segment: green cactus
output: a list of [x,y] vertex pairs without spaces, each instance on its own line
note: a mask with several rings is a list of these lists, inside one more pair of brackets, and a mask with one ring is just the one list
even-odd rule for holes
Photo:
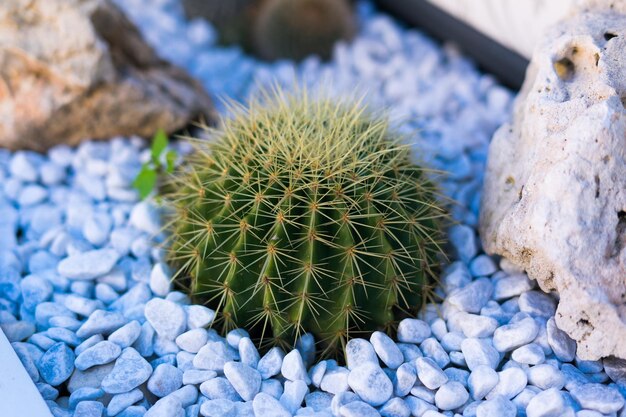
[[349,40],[355,34],[355,21],[351,5],[345,0],[265,0],[260,3],[254,22],[252,43],[256,54],[265,60],[287,59],[300,60],[310,55],[317,55],[324,59],[330,58],[334,44],[340,40]]
[[345,101],[309,98],[305,91],[293,95],[277,92],[251,101],[249,108],[238,106],[218,130],[210,130],[211,142],[192,141],[198,148],[171,178],[173,193],[165,196],[171,208],[169,259],[177,268],[177,281],[187,287],[191,294],[205,301],[219,313],[216,325],[224,331],[243,326],[265,342],[289,346],[304,332],[312,332],[327,355],[341,354],[347,339],[379,329],[391,332],[402,314],[415,312],[432,293],[442,238],[440,223],[447,215],[437,201],[436,189],[427,178],[427,170],[410,162],[408,148],[384,119],[375,117],[363,106]]

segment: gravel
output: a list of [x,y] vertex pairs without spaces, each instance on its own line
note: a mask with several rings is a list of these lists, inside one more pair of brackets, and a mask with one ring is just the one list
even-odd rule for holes
[[457,224],[449,229],[453,260],[441,274],[440,303],[428,305],[420,316],[401,320],[395,341],[378,332],[369,339],[352,339],[347,346],[347,367],[330,360],[315,362],[312,338],[307,334],[290,353],[276,347],[261,355],[243,328],[222,337],[209,328],[216,314],[207,307],[192,304],[187,296],[172,289],[171,276],[159,245],[164,239],[158,205],[151,198],[140,203],[130,184],[150,152],[138,138],[115,138],[109,142],[86,142],[76,148],[57,146],[46,155],[0,150],[0,325],[55,417],[114,416],[128,417],[283,416],[483,417],[624,416],[625,364],[620,360],[583,361],[576,357],[574,342],[557,327],[554,317],[556,298],[535,289],[535,283],[506,260],[497,261],[481,252],[476,230],[482,177],[489,138],[510,113],[512,94],[478,71],[450,45],[440,46],[415,30],[406,30],[365,3],[360,4],[361,33],[351,45],[338,44],[332,62],[322,63],[313,57],[298,65],[283,61],[271,64],[257,62],[235,48],[216,47],[214,29],[200,20],[185,22],[178,0],[118,0],[163,56],[188,69],[217,97],[244,99],[261,84],[276,82],[289,88],[296,78],[313,87],[324,81],[334,93],[353,92],[355,84],[367,86],[367,101],[388,108],[393,120],[402,120],[403,133],[422,132],[413,145],[428,165],[451,172],[441,185],[444,192],[457,201],[452,214]]

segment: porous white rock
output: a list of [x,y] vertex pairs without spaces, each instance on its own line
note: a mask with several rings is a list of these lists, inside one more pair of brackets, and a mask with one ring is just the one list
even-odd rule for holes
[[595,1],[586,6],[589,10],[579,10],[550,30],[535,51],[524,86],[516,102],[513,121],[502,126],[496,133],[490,146],[480,214],[480,234],[487,253],[503,255],[534,278],[544,291],[557,290],[561,295],[555,318],[557,326],[578,342],[578,357],[595,360],[610,355],[626,358],[626,260],[626,110],[626,1]]

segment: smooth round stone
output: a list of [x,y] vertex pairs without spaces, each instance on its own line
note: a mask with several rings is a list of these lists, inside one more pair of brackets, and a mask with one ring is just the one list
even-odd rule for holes
[[565,378],[559,369],[552,365],[546,364],[541,364],[529,368],[527,372],[528,378],[528,383],[544,390],[551,388],[562,389],[565,383]]
[[102,341],[82,351],[76,358],[75,363],[76,368],[83,371],[94,366],[106,364],[114,361],[121,354],[122,350],[120,346],[109,341]]
[[207,307],[199,305],[189,305],[184,307],[187,314],[187,323],[188,329],[201,328],[207,327],[212,323],[215,316],[215,312]]
[[294,413],[300,408],[305,397],[309,390],[307,385],[304,381],[298,380],[300,381],[285,381],[284,393],[281,396],[279,401],[289,412]]
[[157,235],[161,230],[160,218],[157,207],[147,201],[143,201],[136,204],[135,205],[132,210],[129,219],[129,223],[137,229],[147,233],[150,235]]
[[71,279],[90,280],[106,274],[110,272],[118,261],[119,257],[118,252],[112,249],[99,249],[76,254],[63,259],[58,265],[58,273],[62,276]]
[[607,357],[609,358],[604,358],[603,363],[604,370],[609,377],[615,382],[624,386],[626,386],[626,360],[614,357]]
[[465,263],[469,262],[473,258],[475,257],[478,250],[478,247],[476,241],[475,232],[471,227],[464,225],[455,225],[449,229],[449,235],[450,241],[454,247],[460,259]]
[[114,416],[118,414],[127,408],[131,406],[139,401],[144,398],[143,392],[139,389],[135,389],[129,392],[115,395],[113,395],[107,407],[108,416]]
[[53,386],[58,386],[69,378],[74,370],[75,353],[63,342],[59,342],[55,344],[43,354],[37,363],[37,367],[41,376],[45,382]]
[[545,360],[545,355],[543,350],[540,346],[535,343],[530,343],[514,350],[511,355],[511,358],[517,362],[523,364],[533,365],[537,365],[541,363]]
[[137,320],[133,320],[112,333],[108,338],[109,341],[118,345],[123,349],[132,345],[139,337],[141,333],[142,326]]
[[73,417],[102,417],[104,410],[104,406],[101,402],[97,401],[84,401],[79,403],[76,407],[74,411]]
[[238,347],[241,362],[253,368],[256,368],[260,359],[260,356],[254,344],[249,337],[245,337],[240,340]]
[[218,399],[222,398],[227,399],[234,401],[241,401],[241,398],[232,385],[225,377],[217,377],[208,380],[202,383],[199,388],[201,393],[205,396],[210,399]]
[[225,364],[224,367],[224,374],[234,388],[244,401],[248,401],[253,400],[256,395],[260,390],[262,379],[260,373],[255,369],[243,363],[231,361]]
[[431,337],[424,340],[420,346],[421,351],[423,352],[424,356],[431,359],[442,369],[446,367],[450,362],[449,356],[441,345],[436,339]]
[[53,292],[53,286],[49,281],[38,275],[28,275],[21,280],[20,284],[24,307],[31,311],[36,308],[39,304],[49,300]]
[[345,405],[340,408],[340,415],[347,417],[379,417],[380,415],[377,410],[370,405],[364,402],[360,401],[354,401]]
[[415,360],[415,366],[419,380],[429,389],[436,389],[448,381],[448,378],[438,365],[430,358],[419,358]]
[[333,396],[330,403],[330,409],[334,415],[340,415],[340,408],[344,405],[354,401],[359,401],[359,396],[351,391],[345,391]]
[[256,395],[253,401],[253,408],[255,416],[288,417],[292,417],[292,414],[277,400],[271,396],[267,394],[261,392]]
[[375,351],[378,356],[384,364],[391,369],[397,369],[403,362],[403,354],[392,339],[384,333],[377,331],[371,335],[370,340]]
[[167,396],[160,399],[145,413],[144,417],[182,417],[184,413],[180,400],[174,396]]
[[473,314],[465,313],[460,320],[460,325],[464,335],[469,338],[482,338],[491,336],[498,326],[498,321],[492,318]]
[[452,410],[461,406],[469,399],[469,394],[465,388],[461,383],[454,381],[449,381],[440,387],[435,394],[435,403],[438,408],[442,410]]
[[430,326],[424,321],[417,319],[406,318],[399,322],[397,334],[398,341],[405,343],[413,343],[417,344],[422,343],[426,339],[431,336],[432,332]]
[[485,339],[468,338],[462,341],[461,346],[461,350],[465,358],[467,366],[470,370],[473,370],[479,366],[484,365],[489,367],[495,370],[500,360],[500,356],[497,350],[492,345],[489,340]]
[[175,391],[182,386],[182,379],[183,373],[177,368],[169,364],[161,364],[156,367],[148,380],[147,386],[148,390],[158,397],[164,397]]
[[169,340],[173,340],[182,333],[183,333],[186,327],[186,315],[184,309],[179,305],[170,301],[158,298],[154,298],[146,303],[144,312],[146,319],[151,325],[157,333],[165,339]]
[[[282,384],[279,380],[275,379],[268,379],[262,381],[261,387],[261,391],[279,400],[284,390]],[[314,392],[318,394],[330,395],[330,394],[319,391]]]
[[261,375],[264,380],[276,375],[280,373],[284,356],[285,358],[284,352],[278,347],[273,347],[260,359],[258,364],[257,369]]
[[319,388],[327,369],[327,361],[323,360],[314,365],[309,371],[309,376],[311,380],[313,385]]
[[183,385],[197,385],[201,384],[206,381],[217,376],[217,374],[215,371],[201,370],[194,369],[190,369],[183,372]]
[[478,314],[482,308],[489,300],[493,292],[493,287],[490,279],[484,278],[480,278],[473,281],[469,284],[451,292],[447,299],[450,304],[457,307],[462,311]]
[[126,324],[127,320],[121,313],[115,311],[95,310],[76,332],[77,337],[86,338],[98,334],[109,334]]
[[493,347],[500,352],[508,352],[531,342],[534,340],[538,333],[539,329],[537,324],[533,318],[528,317],[516,322],[502,326],[495,330],[493,338]]
[[178,346],[179,347],[187,352],[196,353],[206,344],[208,340],[208,336],[207,331],[203,328],[196,328],[183,333],[177,337],[175,341]]
[[150,275],[150,288],[155,295],[162,297],[166,296],[170,292],[172,285],[172,280],[171,273],[168,267],[162,263],[158,263],[153,266]]
[[282,361],[281,370],[282,375],[287,379],[292,381],[301,380],[305,381],[308,385],[311,382],[309,378],[301,355],[299,351],[294,349],[286,355],[284,357]]
[[348,383],[351,389],[364,401],[373,406],[377,406],[381,405],[391,398],[393,391],[393,384],[389,378],[378,365],[371,363],[364,363],[350,371],[348,378]]
[[499,301],[521,295],[533,288],[533,284],[525,273],[517,273],[499,279],[495,281],[494,288],[493,298]]
[[411,413],[410,409],[406,403],[402,398],[395,397],[386,402],[383,406],[379,408],[380,415],[383,417],[410,417]]
[[403,363],[397,370],[395,376],[393,380],[394,386],[394,394],[398,397],[404,397],[410,392],[412,387],[414,386],[417,379],[417,375],[415,367],[412,363]]
[[476,409],[476,417],[516,417],[517,411],[516,406],[509,400],[503,397],[499,396],[492,399],[486,401],[480,404]]
[[30,322],[26,321],[16,321],[16,322],[0,324],[0,327],[6,336],[9,342],[19,342],[24,340],[30,337],[34,334],[36,329],[34,324]]
[[378,364],[378,358],[375,350],[372,344],[367,340],[359,338],[354,338],[349,340],[346,346],[346,361],[348,369],[352,369],[357,366],[366,362]]
[[497,267],[491,257],[484,255],[479,255],[470,262],[469,266],[469,270],[472,275],[476,277],[481,276],[486,276],[491,275],[497,271]]
[[520,295],[518,302],[521,311],[536,316],[549,318],[553,317],[556,310],[556,301],[549,295],[545,293],[537,291],[529,291]]
[[560,360],[564,362],[570,362],[574,360],[576,351],[576,342],[572,339],[563,331],[558,328],[554,319],[552,316],[547,322],[546,326],[548,342],[555,356]]
[[487,395],[487,400],[500,396],[509,400],[518,394],[526,387],[527,381],[526,373],[522,369],[515,367],[510,367],[498,373],[499,380],[495,387]]
[[74,391],[70,396],[68,402],[70,408],[75,408],[77,404],[83,401],[91,400],[95,400],[100,398],[104,395],[104,391],[99,388],[88,387],[84,387]]
[[200,412],[202,416],[209,417],[236,417],[236,410],[235,403],[227,399],[214,399],[203,402],[200,408]]
[[123,350],[122,354],[118,358],[115,363],[113,370],[102,380],[102,388],[106,393],[113,394],[117,394],[127,392],[137,387],[148,380],[152,372],[152,366],[134,349],[130,347]]
[[481,400],[496,386],[499,380],[499,377],[497,372],[489,366],[482,365],[475,368],[470,374],[468,381],[469,392],[474,400]]
[[531,399],[526,408],[526,413],[527,417],[545,417],[560,416],[564,414],[565,404],[563,396],[561,392],[555,388],[551,388],[539,393]]
[[350,372],[348,369],[341,367],[334,367],[327,370],[321,381],[320,388],[324,391],[335,395],[348,390],[349,388],[348,380],[348,376]]
[[598,411],[604,414],[608,414],[619,411],[624,406],[625,402],[624,398],[616,388],[596,383],[592,383],[581,385],[573,389],[570,393],[575,400],[584,408]]

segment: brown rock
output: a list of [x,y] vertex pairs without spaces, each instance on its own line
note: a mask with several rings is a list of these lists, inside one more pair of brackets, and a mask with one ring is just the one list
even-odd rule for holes
[[104,139],[119,135],[151,136],[160,127],[169,132],[183,128],[193,118],[202,115],[210,121],[213,117],[212,103],[202,86],[180,69],[160,59],[145,42],[136,28],[110,0],[1,0],[0,5],[0,145],[14,149],[27,148],[41,151],[60,143],[75,144],[84,139]]

